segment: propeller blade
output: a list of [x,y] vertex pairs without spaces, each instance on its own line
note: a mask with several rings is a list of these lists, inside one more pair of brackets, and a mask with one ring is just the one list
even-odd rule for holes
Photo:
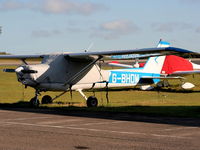
[[21,70],[21,72],[25,74],[25,73],[29,74],[30,73],[37,73],[37,71],[35,70]]
[[15,72],[15,69],[3,69],[3,72],[8,72],[12,73]]

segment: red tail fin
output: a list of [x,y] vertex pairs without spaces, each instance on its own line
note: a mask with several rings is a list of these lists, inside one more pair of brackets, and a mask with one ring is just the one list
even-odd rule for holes
[[193,70],[193,66],[192,66],[191,62],[188,61],[188,60],[178,56],[173,55],[169,55],[167,56],[166,56],[163,66],[162,70],[161,71],[162,74],[170,74],[176,71],[189,71]]

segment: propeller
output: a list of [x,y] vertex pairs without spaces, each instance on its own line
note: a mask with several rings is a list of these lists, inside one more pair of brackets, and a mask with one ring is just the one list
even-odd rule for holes
[[3,69],[3,72],[7,72],[11,73],[15,72],[15,69]]
[[37,71],[36,70],[32,70],[26,69],[22,67],[20,67],[16,69],[3,69],[3,72],[16,73],[20,73],[20,72],[24,74],[37,73]]
[[37,83],[36,82],[34,78],[31,74],[37,73],[39,71],[35,70],[32,70],[30,66],[29,68],[28,64],[27,66],[19,66],[18,68],[14,69],[5,69],[2,71],[12,73],[16,73],[18,81],[25,85],[26,86],[36,86]]
[[20,71],[25,74],[28,73],[26,74],[33,73],[37,73],[37,71],[35,70],[22,70]]

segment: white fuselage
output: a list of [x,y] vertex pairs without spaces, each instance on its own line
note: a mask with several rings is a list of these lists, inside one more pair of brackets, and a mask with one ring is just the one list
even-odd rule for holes
[[[72,86],[72,90],[84,89],[101,88],[123,87],[132,87],[138,85],[140,85],[140,80],[142,77],[149,76],[159,77],[161,75],[158,73],[146,73],[144,69],[140,68],[126,69],[106,70],[99,70],[101,69],[97,66],[94,66],[79,82]],[[155,78],[154,82],[158,82],[160,80],[156,79]]]

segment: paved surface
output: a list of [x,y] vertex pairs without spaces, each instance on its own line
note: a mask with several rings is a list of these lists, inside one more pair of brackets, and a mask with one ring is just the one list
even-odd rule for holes
[[120,114],[77,112],[59,112],[59,110],[49,110],[41,109],[43,110],[17,109],[0,109],[0,149],[3,150],[75,150],[79,149],[102,150],[125,150],[129,149],[134,150],[148,150],[152,149],[155,150],[159,149],[166,150],[200,150],[200,120],[188,119],[150,117],[140,116],[134,116],[127,114]]

